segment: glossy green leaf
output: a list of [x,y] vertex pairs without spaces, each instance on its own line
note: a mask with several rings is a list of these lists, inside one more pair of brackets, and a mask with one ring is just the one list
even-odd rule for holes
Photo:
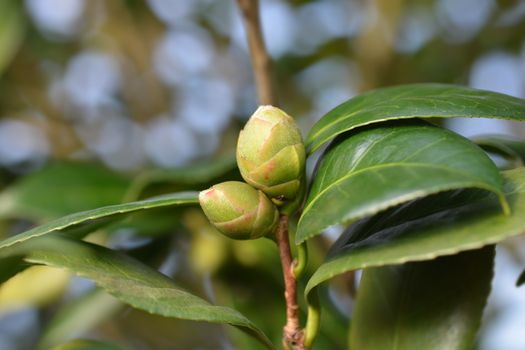
[[319,160],[308,197],[298,224],[296,242],[299,243],[317,234],[332,225],[351,222],[404,202],[442,191],[469,187],[480,188],[497,193],[504,210],[508,209],[502,190],[503,181],[497,167],[480,148],[468,140],[450,131],[419,121],[398,121],[385,124],[371,126],[343,134],[334,141]]
[[5,190],[0,193],[0,217],[14,217],[42,221],[56,218],[71,213],[95,208],[121,202],[128,185],[128,180],[98,165],[87,163],[53,163],[40,170],[23,177]]
[[525,233],[525,167],[503,172],[505,183],[505,194],[511,208],[511,214],[507,217],[501,212],[494,194],[485,191],[469,190],[452,191],[420,199],[386,211],[358,222],[351,226],[335,244],[326,262],[321,265],[308,282],[305,293],[325,281],[339,274],[358,269],[433,259],[439,256],[455,254],[461,251],[474,249],[501,241],[509,237]]
[[361,350],[392,350],[396,349],[411,350],[461,350],[472,349],[476,333],[480,325],[483,310],[490,292],[493,272],[494,246],[489,246],[482,249],[439,258],[434,260],[364,270],[352,319],[350,337],[350,349]]
[[73,340],[63,344],[57,346],[52,349],[54,350],[123,350],[122,348],[110,343],[92,340],[82,339]]
[[338,135],[361,126],[388,120],[422,117],[470,117],[495,118],[521,120],[525,120],[525,100],[498,93],[452,85],[438,84],[414,84],[379,89],[368,92],[353,98],[336,107],[320,119],[311,129],[306,139],[306,145],[311,153],[326,142]]
[[91,279],[99,286],[123,302],[141,310],[158,315],[189,320],[228,324],[237,327],[258,339],[270,349],[274,348],[265,335],[250,321],[238,312],[230,308],[213,305],[204,300],[181,289],[169,278],[135,259],[104,247],[73,239],[63,235],[53,234],[43,237],[35,238],[13,246],[0,249],[0,257],[24,256],[26,261],[35,264],[44,264],[49,266],[66,268],[81,276]]
[[36,227],[17,235],[8,238],[0,242],[0,249],[8,247],[32,238],[38,237],[53,232],[60,232],[77,233],[78,231],[87,232],[91,231],[94,227],[98,228],[104,225],[119,219],[125,214],[136,212],[142,210],[174,206],[194,205],[198,204],[198,194],[195,192],[183,192],[160,196],[144,200],[122,204],[108,206],[68,215],[63,217]]

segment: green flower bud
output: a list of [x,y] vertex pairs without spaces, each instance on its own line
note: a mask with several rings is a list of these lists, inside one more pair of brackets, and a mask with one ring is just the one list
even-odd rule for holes
[[234,239],[255,239],[263,236],[272,233],[275,229],[279,220],[279,213],[274,205],[263,192],[257,190],[245,183],[234,181],[229,181],[215,185],[207,190],[200,192],[199,197],[200,204],[205,214],[211,223],[221,232],[227,236]]
[[300,131],[293,118],[288,115],[283,111],[273,106],[260,106],[251,117],[239,135],[237,147],[237,163],[242,176],[249,184],[263,191],[279,206],[294,201],[304,185],[305,159],[305,150]]

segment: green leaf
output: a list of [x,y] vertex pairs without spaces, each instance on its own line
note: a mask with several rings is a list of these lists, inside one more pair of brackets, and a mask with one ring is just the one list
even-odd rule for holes
[[60,345],[53,348],[53,350],[122,350],[122,348],[110,343],[92,340],[78,339],[80,340],[74,340]]
[[43,333],[40,337],[37,348],[42,350],[49,349],[61,343],[70,338],[72,334],[82,334],[94,328],[102,322],[114,316],[117,312],[123,308],[123,304],[118,300],[101,289],[95,288],[95,289],[73,300],[58,310],[54,316],[46,326]]
[[0,217],[13,217],[31,219],[37,221],[42,221],[56,218],[71,213],[95,208],[121,202],[128,185],[128,181],[119,175],[95,164],[66,162],[51,164],[39,171],[28,175],[20,179],[0,194]]
[[494,153],[502,157],[507,160],[509,164],[509,168],[519,167],[524,165],[525,157],[525,142],[502,136],[484,136],[473,139],[473,141],[481,147],[490,153]]
[[364,125],[397,119],[405,119],[421,117],[439,117],[443,118],[458,117],[473,117],[525,120],[525,100],[498,93],[445,84],[414,84],[410,85],[396,86],[371,91],[353,98],[336,107],[320,119],[311,129],[306,139],[306,145],[310,152],[314,151],[327,141],[344,132]]
[[80,231],[83,233],[92,231],[94,227],[98,228],[104,225],[119,219],[125,214],[136,212],[142,210],[173,206],[193,205],[198,204],[198,194],[195,192],[183,192],[160,196],[144,200],[122,204],[108,206],[72,214],[66,216],[44,224],[14,236],[8,238],[0,242],[0,249],[6,248],[21,242],[53,232],[66,232],[74,234]]
[[504,240],[509,237],[525,233],[525,167],[503,172],[505,183],[504,189],[511,209],[511,214],[506,216],[502,213],[495,200],[495,195],[484,191],[470,190],[452,191],[420,199],[386,211],[355,223],[334,245],[327,261],[321,265],[308,282],[306,289],[306,295],[313,288],[332,277],[352,270],[433,259],[439,256],[455,254],[461,251],[475,249]]
[[0,76],[3,72],[6,69],[13,59],[19,48],[23,40],[25,29],[25,21],[22,14],[22,9],[20,3],[16,0],[0,0]]
[[470,141],[448,130],[436,127],[421,121],[397,121],[384,124],[371,126],[343,134],[336,139],[325,152],[317,164],[317,168],[307,200],[298,224],[296,242],[299,243],[319,233],[330,226],[342,223],[348,223],[404,202],[446,190],[474,187],[491,191],[497,194],[504,210],[509,210],[502,192],[503,181],[496,166],[481,149]]
[[521,272],[516,282],[516,286],[519,287],[521,287],[525,282],[525,270]]
[[493,272],[494,248],[493,246],[425,262],[410,263],[403,265],[369,269],[364,271],[351,324],[350,341],[350,348],[358,350],[389,350],[393,349],[414,350],[457,350],[472,349],[476,333],[480,325],[482,314],[490,291]]
[[0,259],[0,285],[18,273],[25,269],[26,265],[20,257],[10,257],[12,258]]
[[54,234],[43,237],[35,238],[7,248],[0,249],[0,257],[6,257],[22,255],[27,262],[69,269],[79,275],[94,280],[97,285],[123,302],[143,311],[162,316],[197,321],[202,321],[232,325],[253,336],[272,350],[273,346],[266,336],[250,321],[238,312],[228,307],[216,306],[179,288],[172,280],[135,259],[104,247],[73,239],[63,235]]

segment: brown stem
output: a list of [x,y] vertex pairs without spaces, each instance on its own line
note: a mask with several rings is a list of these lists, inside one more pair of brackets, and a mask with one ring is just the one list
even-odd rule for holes
[[286,350],[290,347],[294,350],[307,350],[304,346],[304,334],[300,327],[299,316],[299,307],[297,303],[297,282],[294,276],[293,269],[293,259],[291,253],[288,232],[288,216],[281,215],[276,235],[282,265],[285,288],[286,312],[286,324],[283,329],[283,345]]
[[[262,104],[267,104],[277,106],[278,103],[271,68],[271,59],[266,49],[261,29],[261,25],[259,13],[259,0],[237,0],[238,5],[242,13],[249,47],[259,102]],[[288,215],[281,215],[279,224],[276,235],[282,265],[285,288],[286,312],[286,324],[283,329],[283,345],[285,349],[302,350],[307,350],[304,345],[304,332],[300,329],[299,314],[299,307],[297,303],[297,283],[293,273],[294,265],[290,247],[288,232]]]
[[274,88],[273,76],[271,70],[271,59],[267,52],[262,34],[260,21],[258,0],[237,0],[238,4],[243,16],[244,22],[255,78],[259,102],[262,104],[277,105],[277,100]]

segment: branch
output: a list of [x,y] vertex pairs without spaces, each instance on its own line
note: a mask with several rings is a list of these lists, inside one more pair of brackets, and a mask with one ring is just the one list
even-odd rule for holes
[[271,59],[267,52],[262,34],[259,13],[259,4],[258,0],[237,0],[240,9],[242,13],[249,47],[250,51],[259,102],[265,105],[272,105],[276,106],[278,102],[274,88],[275,87],[271,70]]
[[297,303],[297,282],[294,273],[294,265],[291,253],[288,232],[288,216],[281,215],[276,235],[282,265],[285,288],[286,311],[287,321],[283,331],[283,345],[286,350],[290,347],[294,350],[307,350],[304,346],[304,334],[300,327],[299,316],[299,307]]
[[[283,345],[284,349],[302,350],[308,350],[304,345],[304,333],[300,327],[299,316],[299,307],[297,303],[297,287],[296,274],[299,275],[305,267],[301,265],[305,260],[305,251],[301,251],[303,254],[300,265],[295,266],[291,253],[288,231],[288,215],[281,215],[276,235],[282,265],[285,288],[286,312],[286,324],[283,329]],[[277,96],[274,88],[275,86],[271,69],[271,59],[267,52],[262,33],[259,12],[259,0],[237,0],[238,5],[242,13],[249,47],[256,85],[259,102],[262,104],[277,105]]]

